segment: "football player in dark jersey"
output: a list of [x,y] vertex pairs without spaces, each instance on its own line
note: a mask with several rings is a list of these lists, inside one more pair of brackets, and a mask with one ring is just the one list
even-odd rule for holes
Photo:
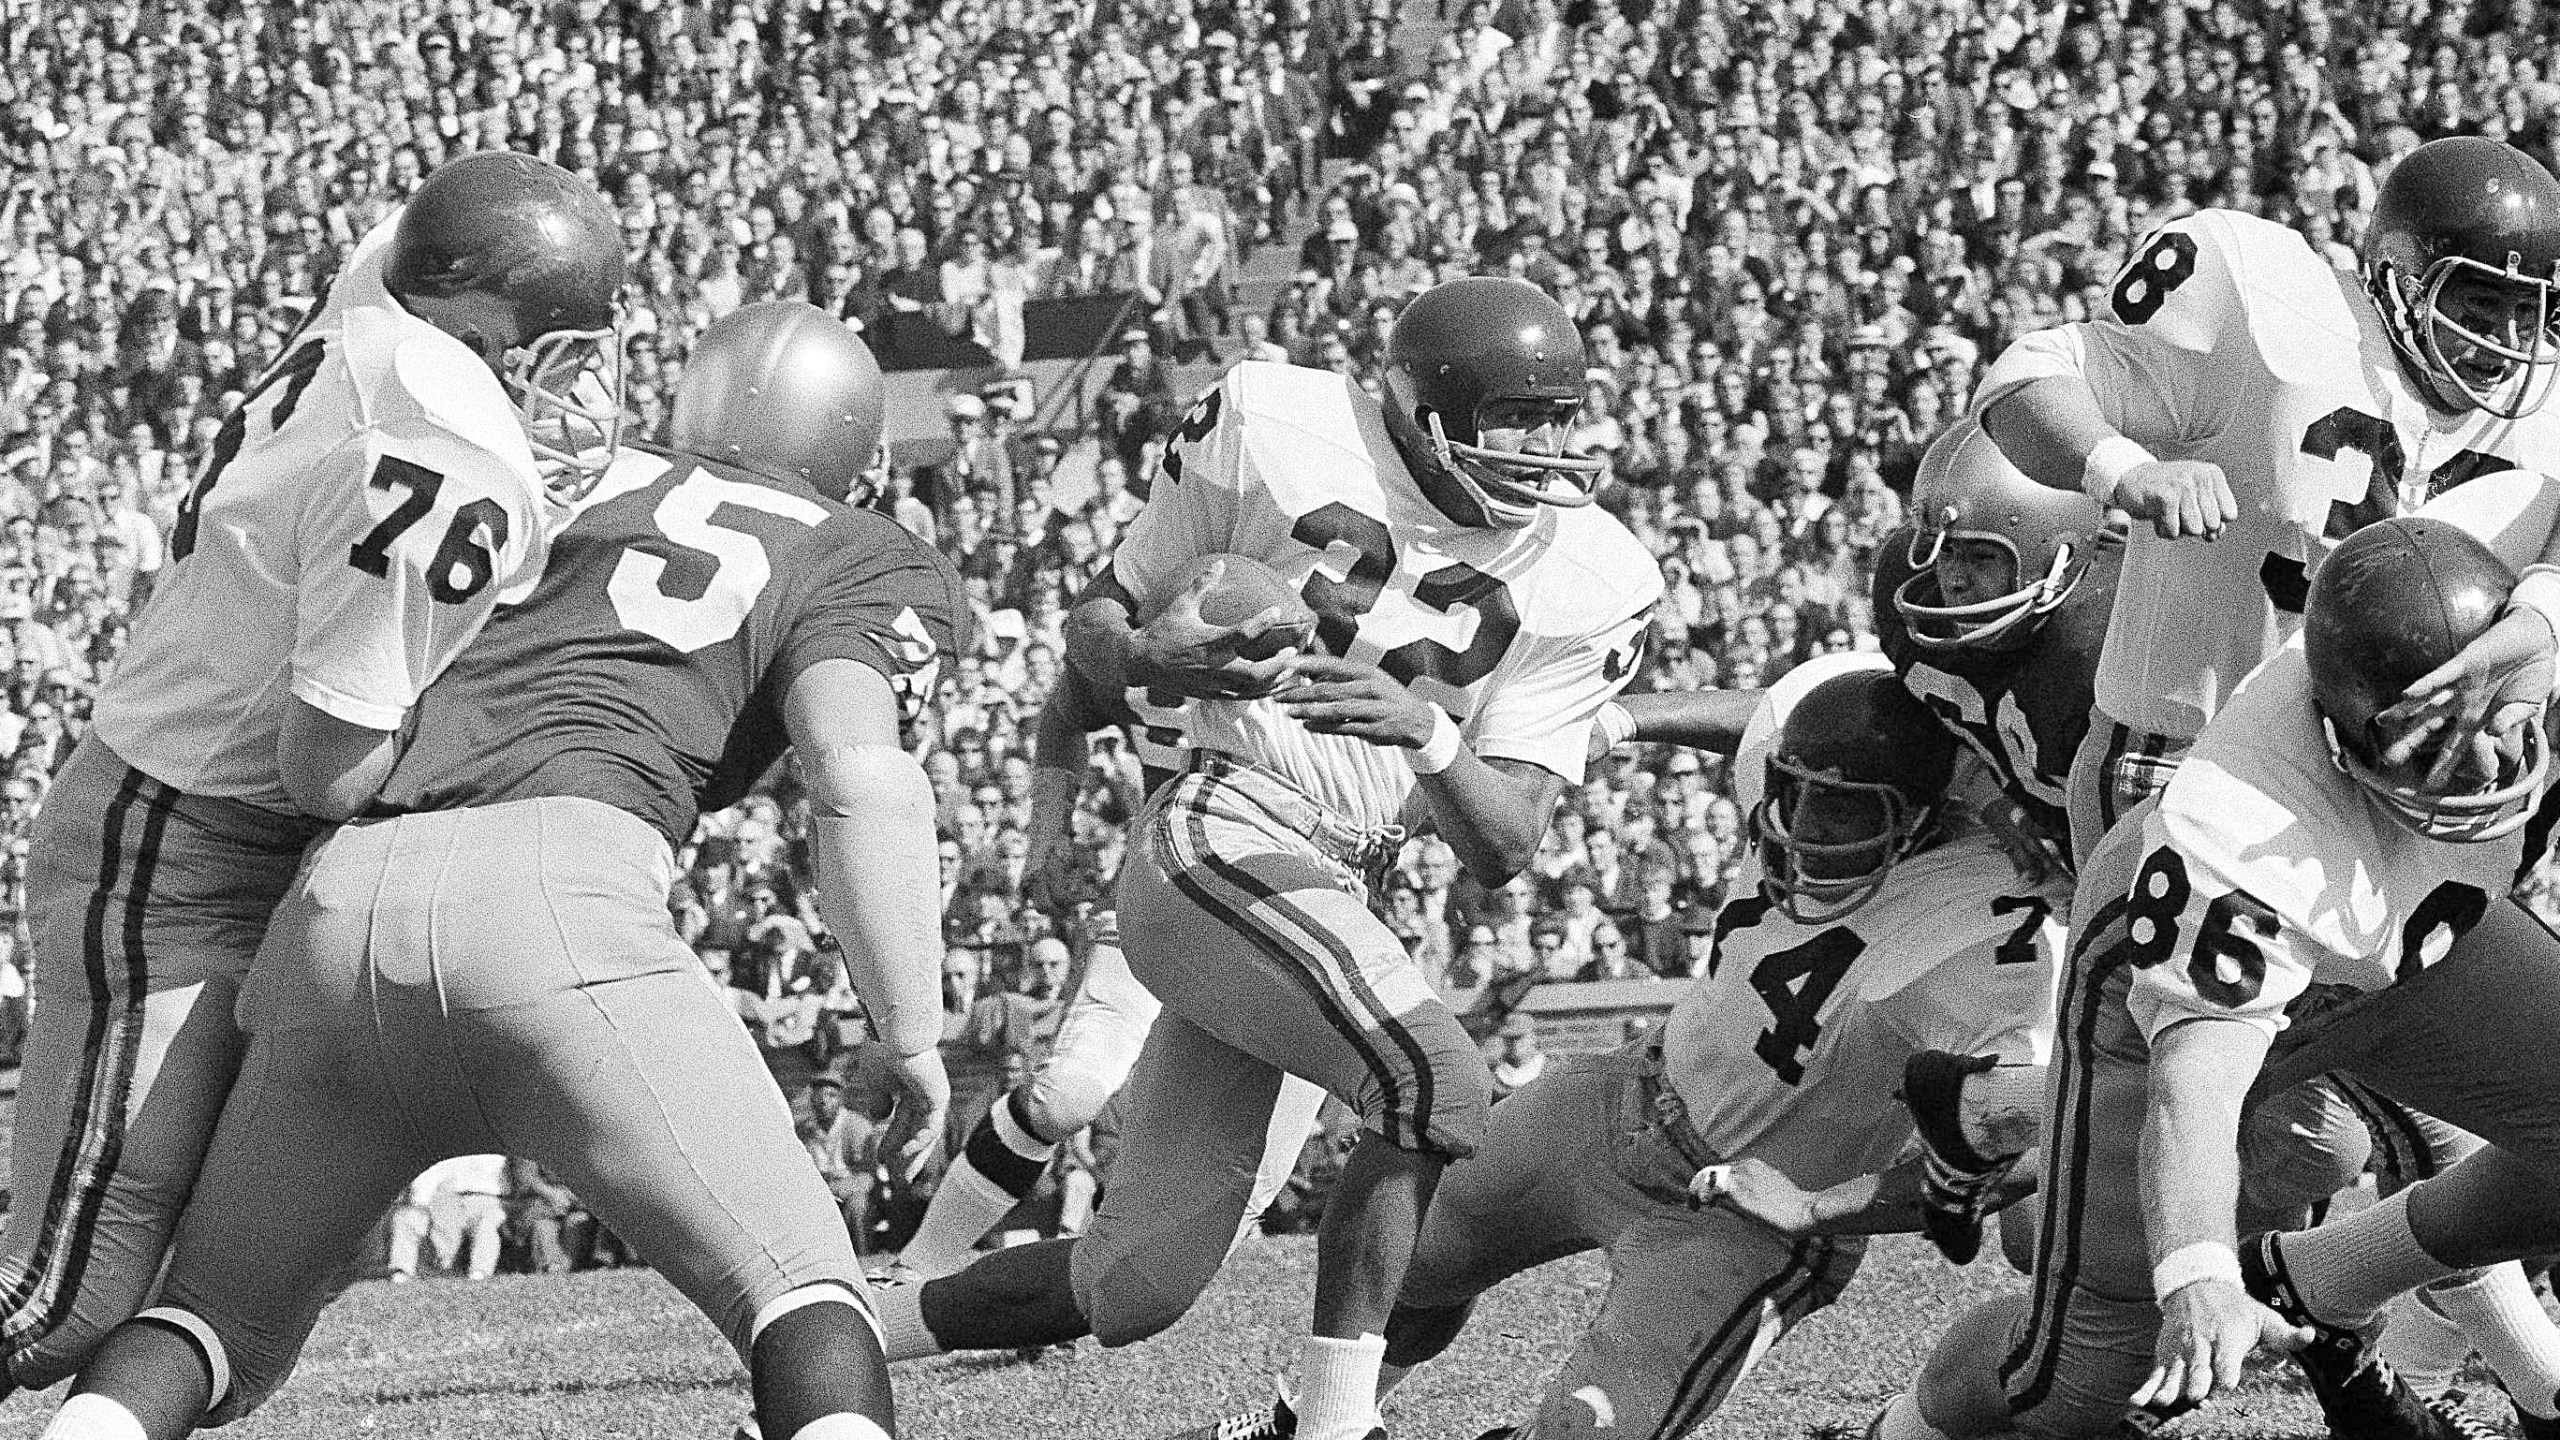
[[626,448],[554,539],[545,573],[423,698],[376,808],[318,844],[277,914],[240,1002],[248,1054],[178,1235],[159,1306],[110,1335],[57,1421],[57,1433],[165,1440],[248,1413],[287,1375],[338,1270],[406,1179],[445,1155],[497,1151],[534,1160],[558,1176],[716,1322],[748,1365],[761,1431],[777,1440],[880,1440],[894,1426],[888,1381],[856,1253],[753,1043],[709,986],[665,910],[676,849],[702,813],[732,804],[791,747],[809,787],[821,901],[880,1033],[901,1056],[910,1126],[938,1135],[948,1092],[939,1056],[937,883],[930,784],[901,741],[966,613],[956,573],[887,517],[841,503],[880,443],[880,376],[867,350],[841,323],[798,301],[736,311],[703,336],[679,386],[669,449]]

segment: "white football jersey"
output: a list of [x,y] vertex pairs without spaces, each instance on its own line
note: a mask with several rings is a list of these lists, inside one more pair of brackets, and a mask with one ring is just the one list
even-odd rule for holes
[[2161,458],[2211,461],[2224,470],[2241,514],[2215,541],[2163,541],[2145,524],[2134,525],[2096,680],[2097,707],[2126,726],[2184,740],[2196,736],[2241,680],[2297,629],[2308,575],[2338,538],[2485,473],[2519,467],[2560,470],[2560,406],[2512,422],[2476,410],[2455,416],[2431,409],[2400,367],[2381,318],[2356,275],[2329,267],[2295,231],[2236,212],[2209,209],[2166,224],[2143,240],[2113,286],[2109,316],[2024,337],[2005,352],[1983,383],[1976,410],[2024,382],[2064,374],[2086,380],[2108,422]]
[[1921,1049],[1997,1055],[2010,1064],[2044,1064],[2049,1057],[2057,976],[2069,906],[2067,882],[2028,887],[1988,833],[1976,829],[1897,864],[1878,895],[1840,922],[1825,926],[1798,925],[1757,894],[1728,903],[1718,916],[1711,965],[1676,1004],[1663,1038],[1667,1076],[1702,1141],[1722,1158],[1767,1160],[1802,1188],[1817,1190],[1884,1168],[1913,1136],[1909,1113],[1897,1099],[1907,1058]]
[[[1262,560],[1295,585],[1318,617],[1318,645],[1329,653],[1375,664],[1451,715],[1478,756],[1526,761],[1580,783],[1590,720],[1634,673],[1650,609],[1663,590],[1654,558],[1616,519],[1597,507],[1545,508],[1525,529],[1471,528],[1447,519],[1421,491],[1393,446],[1377,403],[1336,372],[1246,361],[1202,397],[1171,441],[1147,504],[1123,535],[1114,557],[1115,573],[1144,611],[1166,600],[1193,559],[1229,552]],[[1272,700],[1192,702],[1188,741],[1262,766],[1365,827],[1394,822],[1416,779],[1398,750],[1310,732]]]
[[289,695],[351,724],[394,731],[420,692],[481,628],[507,586],[538,570],[544,550],[545,491],[513,406],[495,375],[466,346],[404,310],[385,290],[381,271],[397,213],[367,234],[317,310],[231,416],[181,509],[168,563],[95,710],[98,733],[129,764],[178,790],[290,809],[278,772],[277,739]]
[[[2285,1007],[2316,982],[2377,991],[2434,962],[2543,856],[2560,804],[2549,795],[2529,825],[2501,839],[2466,843],[2432,839],[2411,828],[2336,766],[2315,709],[2303,647],[2298,636],[2248,679],[2199,740],[2143,825],[2141,866],[2126,902],[2135,971],[2130,1008],[2148,1036],[2188,1016],[2241,1017],[2274,1032],[2285,1024]],[[2518,569],[2536,559],[2560,514],[2560,483],[2520,471],[2478,479],[2417,512],[2461,525]]]

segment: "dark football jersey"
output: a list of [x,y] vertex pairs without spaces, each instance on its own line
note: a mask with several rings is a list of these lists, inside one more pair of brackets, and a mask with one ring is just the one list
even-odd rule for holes
[[884,515],[835,503],[813,491],[688,456],[629,446],[554,542],[542,578],[526,598],[507,606],[413,709],[402,753],[373,813],[447,809],[540,796],[582,796],[634,812],[681,845],[702,813],[735,804],[788,747],[781,704],[794,678],[822,659],[853,659],[889,677],[911,724],[932,692],[942,658],[964,642],[968,611],[959,575],[941,555]]
[[2079,584],[2024,645],[2014,649],[1924,647],[1913,641],[1892,596],[1912,571],[1906,527],[1889,534],[1881,548],[1870,596],[1881,647],[1910,691],[1936,713],[1954,735],[1993,767],[2007,793],[2056,834],[2067,833],[2067,779],[2074,756],[2085,734],[2094,699],[2094,680],[2124,550],[2112,541],[2099,544]]

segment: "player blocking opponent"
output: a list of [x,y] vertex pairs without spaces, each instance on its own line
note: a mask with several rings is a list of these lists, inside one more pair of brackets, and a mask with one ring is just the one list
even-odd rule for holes
[[310,839],[369,800],[391,762],[393,735],[421,691],[478,630],[515,578],[540,567],[547,479],[567,494],[591,484],[619,424],[616,300],[624,265],[613,214],[582,180],[531,156],[490,152],[448,162],[356,247],[332,288],[224,425],[171,534],[171,561],[96,702],[95,722],[50,791],[35,828],[28,882],[33,1004],[12,1156],[15,1198],[0,1245],[0,1346],[9,1382],[38,1389],[62,1378],[148,1294],[239,1059],[232,998]]
[[849,1235],[750,1039],[710,989],[664,908],[675,852],[703,811],[735,803],[789,745],[809,787],[821,901],[882,1037],[899,1053],[911,1157],[938,1137],[949,1095],[939,1053],[937,885],[929,782],[900,742],[965,614],[957,574],[890,519],[840,502],[879,444],[878,368],[850,329],[802,302],[766,302],[726,316],[698,342],[676,394],[670,451],[630,447],[558,534],[538,587],[503,614],[425,697],[376,811],[321,841],[276,916],[240,1004],[249,1047],[182,1225],[159,1305],[109,1337],[48,1433],[55,1440],[177,1436],[248,1413],[285,1378],[340,1268],[407,1177],[445,1155],[497,1151],[539,1161],[710,1316],[749,1366],[761,1431],[777,1440],[876,1440],[893,1428],[887,1376]]
[[[1821,658],[1789,674],[1761,700],[1738,762],[1762,884],[1719,914],[1712,958],[1660,1032],[1607,1055],[1578,1058],[1493,1109],[1486,1145],[1439,1187],[1387,1335],[1389,1385],[1454,1341],[1478,1296],[1512,1274],[1585,1249],[1606,1250],[1612,1279],[1600,1310],[1527,1419],[1501,1436],[1689,1435],[1793,1324],[1838,1297],[1860,1263],[1867,1232],[1914,1229],[1921,1221],[1919,1164],[1901,1160],[1914,1126],[1893,1098],[1917,1053],[1983,1054],[2035,1076],[2046,1058],[2065,883],[2025,886],[2004,849],[1950,798],[1956,744],[1875,655]],[[1976,1094],[1962,1121],[1985,1149],[2024,1149],[2038,1110]],[[1735,1205],[1734,1172],[1750,1193],[1819,1191],[1779,1228]]]
[[[2332,270],[2292,233],[2231,212],[2205,211],[2155,231],[2116,281],[2109,318],[2026,337],[1995,365],[1977,409],[1987,430],[2030,477],[2128,508],[2137,518],[2096,684],[2097,706],[2071,775],[2074,848],[2087,854],[2120,812],[2172,775],[2179,755],[2241,676],[2297,625],[2308,571],[2338,538],[2429,493],[2552,451],[2560,420],[2537,409],[2555,360],[2546,335],[2560,271],[2560,183],[2509,147],[2460,137],[2419,147],[2387,177],[2365,245],[2361,288]],[[1916,1406],[1897,1406],[1885,1419],[1894,1440],[1921,1436],[1920,1407],[1966,1434],[1995,1423],[1971,1401],[1984,1355],[1995,1354],[2029,1432],[2080,1433],[2115,1423],[2095,1400],[2068,1416],[2041,1397],[2078,1389],[2083,1340],[2064,1337],[2069,1306],[2057,1300],[2021,1315],[2013,1345],[1986,1344],[1962,1325],[1943,1342]],[[2137,1232],[2048,1213],[2040,1263],[2057,1293],[2077,1277],[2143,1263],[2136,1257],[2088,1258],[2124,1249]],[[2335,1424],[2342,1404],[2398,1417],[2408,1409],[2386,1369],[2367,1369],[2360,1382],[2323,1397]],[[2467,1318],[2475,1338],[2504,1325],[2510,1352],[2555,1350],[2547,1323],[2520,1334],[2490,1308]],[[2481,640],[2552,639],[2539,616],[2519,616]],[[2481,665],[2466,686],[2465,713],[2475,716],[2502,678]],[[2065,1075],[2094,1074],[2074,1060],[2077,1031],[2061,1035]],[[2171,542],[2219,534],[2211,546]]]
[[[1059,1146],[1093,1121],[1125,1083],[1162,1005],[1129,973],[1115,910],[1106,904],[1086,918],[1080,969],[1054,1041],[1028,1081],[1008,1091],[981,1117],[948,1167],[913,1238],[900,1252],[896,1274],[908,1281],[935,1279],[963,1268],[984,1236],[1032,1191]],[[1035,735],[1027,888],[1052,915],[1071,915],[1073,898],[1064,875],[1073,845],[1073,816],[1090,756],[1087,735],[1110,726],[1121,729],[1139,762],[1143,797],[1170,783],[1185,761],[1180,696],[1151,699],[1138,690],[1119,697],[1101,696],[1088,678],[1071,668],[1063,672],[1044,707]],[[1322,1088],[1292,1075],[1284,1080],[1267,1128],[1265,1147],[1237,1234],[1247,1233],[1290,1177],[1324,1101]]]
[[[1312,1079],[1360,1112],[1364,1126],[1320,1231],[1314,1321],[1301,1366],[1296,1433],[1322,1440],[1361,1440],[1377,1429],[1374,1398],[1384,1325],[1441,1168],[1475,1150],[1484,1124],[1488,1075],[1475,1047],[1369,904],[1369,882],[1411,821],[1430,821],[1478,878],[1497,882],[1528,863],[1563,785],[1581,777],[1591,716],[1631,675],[1660,576],[1640,544],[1591,500],[1599,463],[1556,453],[1581,393],[1584,349],[1562,307],[1522,282],[1474,278],[1439,285],[1409,304],[1389,335],[1384,408],[1339,375],[1259,362],[1240,365],[1200,401],[1174,437],[1148,503],[1122,539],[1104,589],[1072,614],[1069,659],[1107,690],[1139,683],[1193,695],[1187,772],[1153,799],[1115,895],[1132,973],[1165,1004],[1129,1081],[1124,1145],[1099,1217],[1081,1240],[1003,1250],[946,1279],[882,1297],[893,1355],[1043,1343],[1092,1332],[1111,1345],[1147,1337],[1178,1318],[1212,1277],[1230,1245],[1282,1076]],[[1224,552],[1259,559],[1300,587],[1327,655],[1239,660],[1277,613],[1226,630],[1206,625],[1177,581],[1197,558]]]

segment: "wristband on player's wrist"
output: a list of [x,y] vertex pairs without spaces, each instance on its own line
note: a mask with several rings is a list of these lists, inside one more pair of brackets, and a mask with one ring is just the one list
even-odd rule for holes
[[1425,745],[1405,750],[1405,762],[1418,775],[1436,775],[1445,771],[1456,762],[1464,747],[1463,738],[1456,723],[1445,710],[1435,704],[1430,707],[1434,716],[1432,732]]
[[2177,1291],[2201,1280],[2218,1279],[2239,1288],[2243,1283],[2239,1259],[2234,1246],[2216,1241],[2202,1241],[2181,1247],[2156,1263],[2152,1273],[2155,1300],[2165,1302]]
[[2530,611],[2552,631],[2555,646],[2560,646],[2560,566],[2538,563],[2526,567],[2503,608],[2508,611]]
[[2110,435],[2094,446],[2085,459],[2080,481],[2081,490],[2102,507],[2112,507],[2115,493],[2125,475],[2138,466],[2152,462],[2157,458],[2136,442],[2121,435]]
[[1636,730],[1636,723],[1630,711],[1618,700],[1610,700],[1601,707],[1593,722],[1603,739],[1605,749],[1612,750],[1632,739]]

